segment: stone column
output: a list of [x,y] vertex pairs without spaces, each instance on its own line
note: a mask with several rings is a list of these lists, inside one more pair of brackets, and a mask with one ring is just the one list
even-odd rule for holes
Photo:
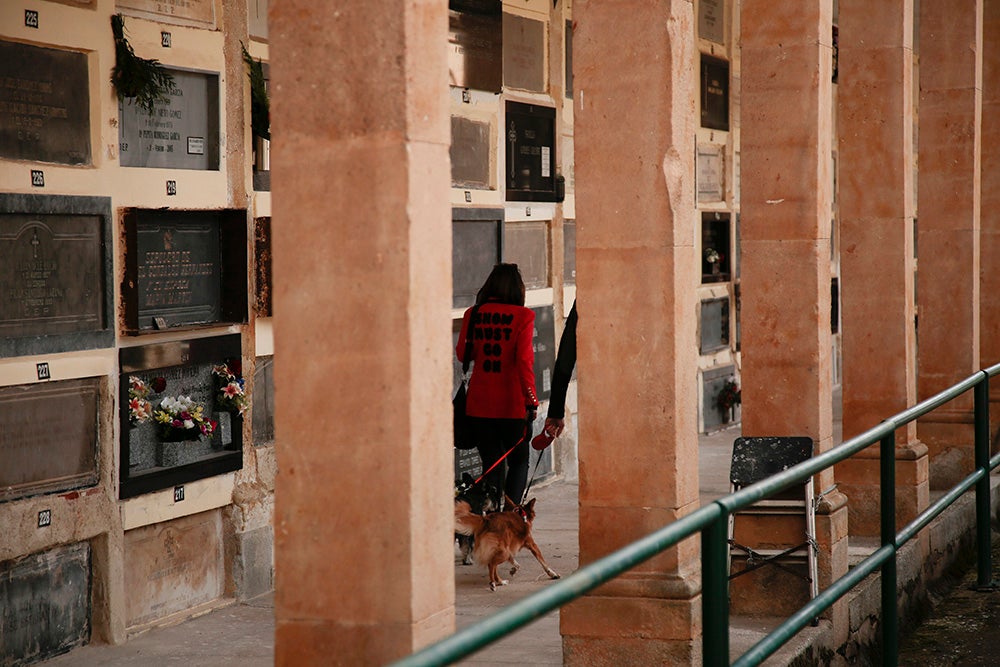
[[[832,343],[830,326],[832,159],[832,4],[826,0],[744,0],[742,7],[742,101],[741,105],[742,187],[742,281],[743,434],[761,435],[813,437],[816,454],[832,448]],[[834,489],[832,468],[816,477],[816,492],[823,494],[817,520],[821,588],[847,570],[845,497]],[[738,613],[744,601],[751,608],[762,601],[804,604],[808,590],[787,576],[788,591],[754,585],[756,573],[733,580],[733,612]],[[837,634],[846,637],[846,606],[834,606]]]
[[[692,1],[688,0],[629,0],[611,3],[590,0],[574,4],[574,88],[579,336],[578,343],[580,426],[580,563],[587,564],[685,515],[698,506],[695,310],[694,202],[695,56]],[[701,607],[697,540],[688,540],[562,609],[564,665],[699,664]]]
[[440,0],[377,0],[354,3],[316,3],[309,0],[278,0],[271,3],[273,247],[276,417],[278,464],[275,521],[276,573],[276,665],[319,664],[339,660],[360,664],[384,664],[454,630],[453,509],[450,397],[451,377],[449,143],[446,52],[447,4]]
[[[921,2],[919,13],[919,52],[920,60],[918,212],[918,398],[928,398],[980,369],[979,333],[980,264],[980,169],[983,0],[957,0],[951,3]],[[949,488],[971,471],[973,464],[973,395],[971,391],[921,420],[917,432],[930,451],[930,486],[935,489]]]
[[[913,0],[885,0],[875,4],[861,0],[841,0],[839,20],[839,204],[840,208],[843,345],[843,439],[849,439],[916,403],[916,354],[913,213],[914,200],[913,73]],[[838,486],[850,499],[850,532],[857,535],[879,536],[879,447],[875,445],[835,468]],[[929,498],[927,448],[916,440],[915,422],[896,433],[897,526],[905,525],[927,506]]]
[[[1000,0],[984,0],[983,51],[982,153],[981,266],[980,352],[982,367],[1000,363],[1000,310],[997,306],[997,297],[1000,293]],[[991,422],[995,425],[1000,423],[1000,381],[992,381],[990,395]]]

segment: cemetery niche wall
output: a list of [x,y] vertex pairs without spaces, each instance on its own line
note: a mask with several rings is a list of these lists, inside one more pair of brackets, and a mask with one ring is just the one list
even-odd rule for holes
[[110,347],[114,344],[114,332],[111,323],[112,304],[111,207],[110,198],[0,193],[0,269],[0,358]]
[[129,209],[124,214],[126,245],[126,273],[122,291],[126,334],[137,334],[146,331],[226,323],[243,323],[247,321],[247,273],[246,212],[242,210],[193,211]]
[[249,402],[242,376],[241,339],[239,333],[225,336],[177,341],[120,349],[119,354],[120,376],[120,498],[125,498],[242,468],[243,412]]

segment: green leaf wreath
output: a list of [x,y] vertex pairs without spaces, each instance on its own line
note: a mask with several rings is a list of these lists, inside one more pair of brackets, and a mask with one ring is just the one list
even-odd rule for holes
[[170,93],[175,87],[173,75],[168,71],[155,59],[148,59],[137,56],[125,36],[124,21],[121,14],[116,14],[111,17],[112,30],[115,44],[115,65],[112,71],[111,82],[120,101],[129,98],[134,99],[136,105],[151,114],[158,103],[166,102]]

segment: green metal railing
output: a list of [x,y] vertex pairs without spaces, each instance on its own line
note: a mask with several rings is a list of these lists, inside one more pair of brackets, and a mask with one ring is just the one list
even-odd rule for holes
[[[810,477],[879,442],[880,446],[881,547],[841,577],[746,652],[732,665],[742,667],[760,664],[870,574],[881,570],[881,624],[883,665],[895,665],[898,661],[898,614],[896,600],[896,556],[900,548],[967,491],[976,488],[977,585],[986,589],[991,583],[990,472],[1000,464],[1000,455],[989,457],[989,378],[1000,373],[999,363],[886,420],[879,425],[811,459],[711,503],[625,547],[478,622],[398,662],[392,667],[411,667],[450,664],[511,633],[682,541],[700,532],[702,552],[703,662],[708,667],[729,665],[728,516]],[[974,393],[974,430],[975,470],[897,533],[895,529],[895,431],[972,389]]]

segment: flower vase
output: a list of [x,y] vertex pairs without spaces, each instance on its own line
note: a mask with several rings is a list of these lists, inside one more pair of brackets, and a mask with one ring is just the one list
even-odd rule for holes
[[711,264],[711,273],[714,275],[719,275],[721,270],[719,262],[714,262],[712,263]]
[[232,442],[232,414],[228,411],[213,412],[213,418],[217,423],[216,430],[213,434],[210,440],[211,446],[213,450],[218,450],[227,448]]

